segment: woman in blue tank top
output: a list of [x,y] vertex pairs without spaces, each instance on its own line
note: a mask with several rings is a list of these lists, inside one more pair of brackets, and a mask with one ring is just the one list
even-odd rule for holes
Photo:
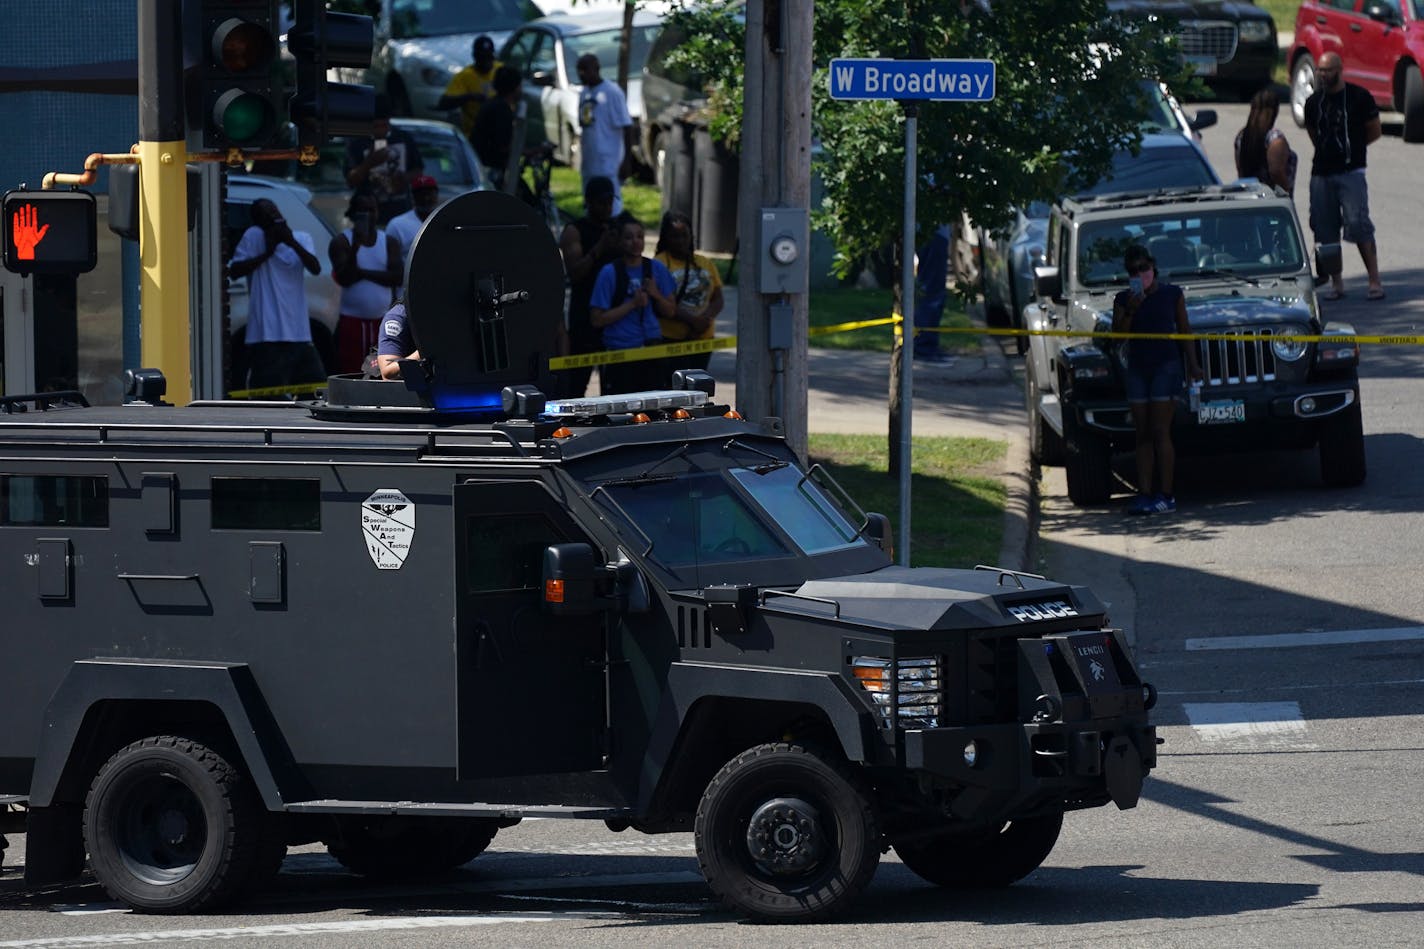
[[[1128,510],[1134,514],[1161,514],[1175,511],[1176,504],[1173,492],[1174,450],[1170,433],[1178,396],[1184,387],[1184,368],[1194,381],[1203,377],[1192,341],[1140,338],[1128,341],[1125,387],[1136,435],[1135,454],[1139,495]],[[1190,333],[1183,290],[1178,286],[1158,281],[1155,261],[1144,246],[1132,245],[1123,258],[1131,287],[1115,296],[1113,307],[1113,331],[1149,334]]]

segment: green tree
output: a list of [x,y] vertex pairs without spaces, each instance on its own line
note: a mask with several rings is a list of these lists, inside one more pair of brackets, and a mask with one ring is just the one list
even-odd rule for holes
[[[835,57],[934,58],[982,58],[996,63],[996,97],[989,103],[919,103],[917,141],[918,169],[925,184],[916,195],[920,221],[953,221],[963,211],[988,228],[1008,222],[1014,209],[1101,177],[1116,150],[1138,145],[1143,109],[1138,82],[1145,78],[1186,79],[1167,21],[1124,21],[1108,14],[1106,0],[1015,0],[988,13],[978,5],[933,0],[815,0],[813,130],[822,147],[818,168],[824,185],[825,206],[813,211],[815,224],[833,239],[841,272],[901,236],[904,163],[904,112],[896,102],[832,102],[825,73]],[[670,15],[690,36],[673,60],[703,75],[708,91],[709,125],[714,136],[735,146],[740,123],[744,37],[741,0],[714,0],[710,3],[676,8]]]

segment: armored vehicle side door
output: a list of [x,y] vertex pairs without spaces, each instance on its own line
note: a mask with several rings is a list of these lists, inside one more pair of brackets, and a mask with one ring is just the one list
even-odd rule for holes
[[606,742],[606,658],[602,614],[585,617],[552,617],[542,610],[541,574],[543,551],[551,544],[590,541],[545,484],[532,480],[466,482],[454,487],[456,665],[458,674],[458,770],[460,779],[590,771],[603,767]]

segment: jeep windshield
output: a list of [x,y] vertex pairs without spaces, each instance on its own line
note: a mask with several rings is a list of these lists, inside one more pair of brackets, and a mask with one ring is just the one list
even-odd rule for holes
[[1123,267],[1124,252],[1132,245],[1146,246],[1163,277],[1220,276],[1247,278],[1298,271],[1304,264],[1305,251],[1294,216],[1282,205],[1227,208],[1192,202],[1189,207],[1133,218],[1110,218],[1083,223],[1078,236],[1078,281],[1085,286],[1127,285],[1128,276]]
[[796,467],[782,460],[769,463],[710,470],[692,470],[674,474],[650,470],[644,475],[605,482],[599,489],[646,539],[642,553],[676,574],[681,567],[721,562],[783,559],[800,555],[810,556],[870,546],[821,489]]

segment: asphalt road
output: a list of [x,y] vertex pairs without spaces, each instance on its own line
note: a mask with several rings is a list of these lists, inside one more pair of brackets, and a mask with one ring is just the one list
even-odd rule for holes
[[[448,879],[421,885],[377,885],[346,873],[315,846],[292,851],[275,886],[230,915],[174,918],[131,914],[112,904],[93,882],[37,893],[26,891],[13,870],[0,875],[0,947],[235,944],[240,945],[421,947],[489,942],[512,946],[823,945],[928,943],[957,946],[1416,946],[1424,911],[1424,833],[1417,819],[1424,762],[1424,599],[1420,591],[1424,453],[1419,351],[1403,347],[1366,352],[1363,393],[1370,477],[1361,489],[1324,491],[1309,452],[1182,463],[1179,481],[1182,509],[1172,520],[1132,520],[1117,506],[1081,512],[1066,504],[1060,469],[1045,476],[1041,550],[1046,573],[1092,586],[1112,604],[1113,619],[1134,634],[1142,666],[1161,691],[1163,758],[1139,808],[1074,813],[1043,869],[1003,892],[953,894],[927,886],[887,854],[857,913],[835,926],[752,927],[721,909],[701,881],[689,835],[612,834],[600,824],[534,821],[500,834],[490,851]],[[1368,304],[1357,255],[1345,254],[1349,296],[1326,311],[1365,332],[1418,333],[1424,320],[1424,268],[1417,251],[1424,206],[1418,187],[1419,146],[1403,146],[1396,130],[1371,150],[1370,182],[1389,301]],[[1230,144],[1246,108],[1216,105],[1222,122],[1204,135],[1211,158],[1229,176]],[[1303,132],[1285,125],[1303,163],[1298,199],[1304,220],[1309,146]],[[1021,406],[1010,385],[985,381],[984,406]],[[6,866],[24,862],[23,837],[14,839]]]
[[[1362,488],[1333,491],[1321,487],[1313,451],[1183,461],[1178,468],[1179,513],[1172,518],[1141,520],[1124,516],[1126,493],[1105,509],[1077,510],[1066,501],[1061,468],[1046,472],[1041,527],[1041,567],[1055,577],[1089,583],[1113,604],[1113,619],[1133,631],[1145,675],[1161,689],[1162,763],[1137,813],[1108,831],[1124,843],[1128,879],[1183,878],[1200,896],[1215,895],[1220,912],[1156,921],[1133,945],[1417,945],[1424,916],[1424,832],[1418,820],[1424,746],[1424,596],[1417,581],[1424,559],[1424,508],[1421,352],[1418,346],[1367,347],[1362,358],[1362,398],[1369,476]],[[1418,251],[1424,208],[1417,171],[1421,153],[1387,125],[1385,138],[1370,148],[1369,182],[1387,301],[1366,302],[1363,268],[1353,246],[1345,246],[1346,299],[1323,304],[1328,320],[1352,322],[1359,333],[1419,334],[1424,323],[1424,273]],[[1224,177],[1234,177],[1230,145],[1248,110],[1216,104],[1222,121],[1202,135],[1208,154]],[[1309,140],[1283,113],[1283,129],[1302,159],[1296,197],[1302,224],[1308,221]],[[1087,861],[1090,851],[1060,845],[1053,860]],[[1149,831],[1149,841],[1128,841],[1118,835],[1128,823]]]

